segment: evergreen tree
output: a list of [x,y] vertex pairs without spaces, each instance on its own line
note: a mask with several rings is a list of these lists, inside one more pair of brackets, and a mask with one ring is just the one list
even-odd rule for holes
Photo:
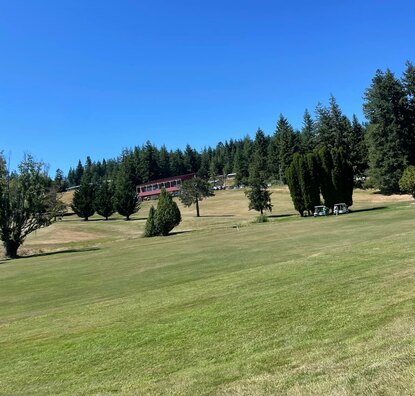
[[319,169],[319,165],[318,158],[315,152],[305,154],[304,161],[306,166],[307,172],[308,192],[309,196],[308,203],[306,207],[310,212],[314,210],[314,207],[321,204],[320,197],[320,192]]
[[389,69],[384,73],[378,69],[370,87],[365,92],[364,112],[370,123],[367,133],[367,138],[369,154],[369,175],[373,184],[382,191],[390,193],[399,191],[399,180],[408,162],[411,143],[408,139],[409,134],[408,127],[408,99],[403,85]]
[[157,226],[156,217],[156,211],[154,207],[155,206],[151,206],[148,217],[146,222],[144,234],[145,237],[152,237],[160,235],[160,231]]
[[249,183],[252,187],[256,182],[263,183],[268,178],[267,165],[268,141],[264,133],[261,129],[258,129],[255,138],[253,147],[254,147],[253,155],[251,159],[251,163],[249,167]]
[[353,169],[351,164],[347,161],[342,149],[331,149],[332,165],[333,163],[332,172],[333,195],[334,197],[335,203],[346,203],[346,205],[351,206],[353,205],[353,198],[352,200],[354,183],[353,176]]
[[130,220],[130,216],[138,211],[139,207],[138,200],[134,185],[131,181],[124,167],[121,167],[117,176],[115,187],[114,200],[115,208],[119,214],[126,217],[126,220]]
[[364,126],[360,123],[354,114],[352,118],[351,132],[348,143],[348,147],[347,151],[349,160],[353,167],[354,174],[360,176],[364,175],[368,167],[368,155],[367,146],[365,138],[365,134],[366,130]]
[[209,176],[210,157],[209,154],[208,150],[205,148],[202,153],[201,156],[201,164],[199,169],[197,173],[197,176],[201,178],[208,178]]
[[173,200],[169,193],[163,188],[161,191],[158,202],[156,213],[155,212],[156,225],[160,235],[164,236],[168,235],[171,230],[175,227],[180,224],[181,220],[181,216],[180,211],[177,205]]
[[414,199],[415,197],[415,166],[411,165],[410,166],[406,168],[399,182],[400,190],[404,193],[410,194]]
[[248,169],[248,161],[244,154],[244,152],[243,147],[238,147],[235,154],[233,170],[236,174],[235,179],[236,184],[240,185],[241,184],[247,184],[248,182],[248,178],[249,174]]
[[145,145],[142,149],[140,159],[140,163],[139,165],[141,178],[144,183],[149,181],[158,179],[160,176],[160,170],[159,166],[158,161],[159,154],[157,148],[148,140]]
[[101,216],[105,217],[106,221],[115,211],[114,206],[114,190],[113,185],[107,180],[103,180],[100,184],[96,192],[96,195],[94,203],[94,207],[97,213]]
[[286,170],[290,165],[292,161],[294,153],[298,152],[298,135],[294,131],[293,127],[289,123],[287,119],[281,115],[280,116],[276,128],[275,137],[277,144],[279,163],[279,178],[282,182],[286,183],[285,174]]
[[82,177],[79,187],[75,191],[71,207],[74,212],[80,217],[87,221],[95,212],[94,206],[95,194],[95,187],[91,181],[91,177],[89,173],[85,173]]
[[245,192],[245,194],[249,201],[249,210],[253,209],[260,212],[262,217],[264,211],[272,211],[271,196],[272,193],[267,189],[267,185],[264,183],[258,181],[250,185],[250,189]]
[[176,176],[185,174],[186,172],[184,164],[183,153],[178,149],[175,151],[170,153],[170,167],[172,175],[172,176]]
[[407,135],[406,136],[408,156],[408,162],[413,165],[415,165],[415,67],[409,60],[406,64],[406,69],[404,73],[402,78],[402,82],[406,96],[407,102],[407,107],[406,118],[405,122]]
[[183,160],[186,174],[187,173],[196,173],[199,167],[199,156],[196,150],[192,149],[189,144],[187,144],[184,153]]
[[170,162],[169,153],[166,147],[164,145],[160,148],[159,152],[159,156],[158,160],[160,172],[160,177],[165,178],[172,176],[170,166]]
[[80,185],[82,177],[84,173],[84,168],[80,160],[79,159],[77,166],[75,170],[74,179],[75,186],[76,185]]
[[290,165],[286,170],[286,179],[294,207],[299,213],[301,217],[304,216],[304,212],[307,208],[304,196],[301,179],[301,174],[304,168],[302,156],[297,153],[293,155],[293,159]]
[[207,181],[197,177],[190,179],[184,181],[181,188],[180,197],[179,197],[184,206],[188,207],[195,204],[197,217],[200,217],[199,202],[208,197],[215,196],[210,185]]
[[316,127],[318,147],[337,148],[347,149],[348,147],[349,136],[351,133],[351,124],[349,120],[342,112],[334,97],[331,95],[329,102],[329,107],[327,108],[319,104],[316,109],[317,119]]
[[320,181],[320,189],[324,200],[324,204],[331,209],[335,203],[339,203],[336,200],[335,189],[333,185],[332,171],[333,169],[333,160],[329,149],[323,148],[318,151],[317,156],[318,156],[319,168],[318,172]]
[[310,114],[306,108],[304,113],[303,122],[303,126],[301,130],[300,139],[301,150],[304,155],[311,152],[315,149],[316,145],[315,138],[315,124]]

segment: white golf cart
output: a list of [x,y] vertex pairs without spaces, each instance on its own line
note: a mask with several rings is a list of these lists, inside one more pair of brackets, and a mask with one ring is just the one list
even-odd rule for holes
[[345,214],[349,212],[348,207],[345,203],[337,203],[339,204],[335,204],[333,208],[333,213],[334,215]]
[[315,206],[314,211],[314,217],[323,216],[327,216],[329,213],[329,208],[323,205],[318,205],[320,206]]

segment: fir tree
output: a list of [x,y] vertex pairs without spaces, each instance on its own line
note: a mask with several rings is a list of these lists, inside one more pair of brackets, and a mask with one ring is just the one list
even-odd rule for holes
[[139,210],[138,198],[136,193],[134,184],[130,180],[126,171],[123,167],[121,167],[117,176],[115,187],[115,191],[114,198],[115,208],[119,214],[126,217],[126,220],[130,220],[130,216],[135,213]]
[[298,152],[298,135],[294,131],[293,127],[289,123],[287,119],[281,115],[280,116],[276,128],[275,137],[277,144],[279,163],[279,178],[282,182],[286,182],[285,178],[285,174],[286,170],[290,165],[292,161],[294,153]]
[[79,187],[75,191],[71,207],[74,212],[80,217],[87,221],[95,212],[94,206],[95,196],[95,187],[92,182],[91,177],[89,173],[85,173],[82,177]]
[[103,180],[97,190],[94,205],[96,212],[107,220],[115,212],[114,205],[114,191],[113,184],[107,181],[109,180]]
[[310,114],[306,108],[304,113],[303,120],[303,126],[301,130],[300,139],[301,150],[303,154],[311,153],[315,148],[316,144],[315,139],[315,124]]
[[370,87],[365,92],[364,112],[370,123],[367,133],[367,138],[369,154],[369,175],[373,184],[384,192],[390,193],[399,191],[399,180],[408,162],[411,147],[411,143],[408,139],[408,98],[403,85],[389,69],[384,73],[378,69]]

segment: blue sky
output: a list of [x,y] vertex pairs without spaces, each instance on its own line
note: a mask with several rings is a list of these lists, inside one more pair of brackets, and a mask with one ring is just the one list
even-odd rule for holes
[[334,95],[344,112],[350,116],[355,113],[362,119],[362,96],[376,70],[390,68],[399,76],[408,60],[415,61],[415,2],[398,0],[300,1],[240,1],[82,0],[0,0],[0,148],[15,166],[26,151],[50,164],[51,175],[58,167],[66,171],[89,154],[94,160],[115,157],[125,148],[143,144],[147,139],[159,146],[164,144],[169,148],[184,148],[187,143],[198,149],[225,140],[251,135],[260,127],[268,134],[272,134],[280,112],[298,129],[305,107],[313,112],[317,103],[327,104],[330,94]]

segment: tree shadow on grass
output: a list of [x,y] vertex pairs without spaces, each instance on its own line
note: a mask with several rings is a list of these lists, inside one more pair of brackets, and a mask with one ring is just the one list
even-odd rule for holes
[[350,214],[363,212],[367,212],[379,210],[384,210],[389,208],[386,206],[380,206],[378,207],[367,208],[352,210],[350,210]]
[[183,231],[179,231],[171,232],[166,236],[171,236],[190,233],[193,231],[189,230],[185,230]]
[[56,251],[40,253],[36,253],[27,255],[19,256],[15,259],[11,259],[3,258],[5,259],[0,259],[0,264],[16,260],[20,261],[25,259],[39,257],[45,257],[49,256],[65,254],[70,253],[78,253],[94,251],[100,250],[101,249],[95,247],[95,248],[76,249],[72,249]]
[[201,215],[198,217],[205,218],[218,218],[231,217],[235,217],[235,215],[229,214],[225,214],[223,215]]
[[297,216],[297,214],[277,214],[273,215],[269,215],[266,217],[273,218],[283,218],[288,217]]

